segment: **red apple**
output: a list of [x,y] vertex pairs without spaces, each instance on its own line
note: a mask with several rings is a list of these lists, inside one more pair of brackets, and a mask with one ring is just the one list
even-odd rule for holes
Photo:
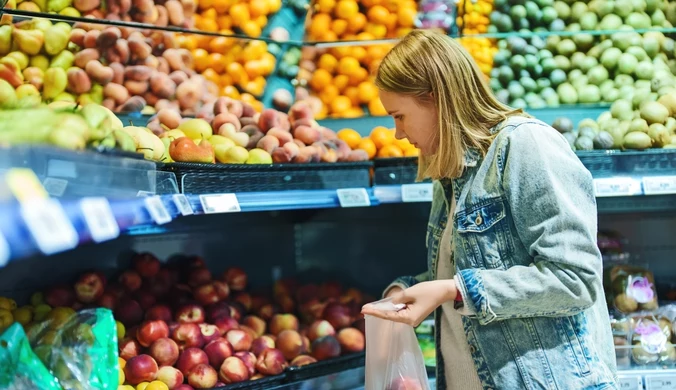
[[278,336],[276,343],[277,349],[279,349],[287,360],[292,360],[296,357],[303,353],[308,352],[304,348],[304,344],[302,336],[296,331],[292,330],[283,330]]
[[104,292],[98,299],[96,303],[99,307],[107,308],[111,310],[115,310],[119,298],[112,293],[110,292]]
[[176,363],[176,368],[180,370],[186,377],[189,371],[194,367],[200,364],[208,364],[209,362],[207,354],[202,350],[198,348],[187,348],[180,354],[178,359]]
[[192,386],[197,389],[212,389],[218,380],[218,374],[216,370],[207,364],[199,364],[189,370],[187,377],[188,383]]
[[101,278],[98,273],[93,272],[89,272],[80,276],[74,287],[76,298],[83,303],[92,303],[97,301],[104,293],[104,282]]
[[196,324],[179,324],[176,328],[171,334],[171,338],[176,342],[180,350],[183,350],[187,348],[196,347],[198,348],[204,346],[204,341],[199,326]]
[[[269,299],[266,296],[262,295],[251,295],[251,306],[250,310],[253,311],[257,311],[263,306],[270,303]],[[247,294],[245,293],[240,293],[243,294]]]
[[265,349],[262,353],[258,358],[256,362],[256,369],[261,373],[265,375],[277,375],[281,374],[288,365],[287,361],[286,361],[282,352],[276,349]]
[[169,338],[165,337],[154,341],[151,345],[149,350],[149,354],[155,359],[159,366],[173,366],[177,360],[179,355],[179,348],[175,341]]
[[216,280],[215,279],[212,283],[212,284],[218,296],[219,300],[223,300],[227,299],[230,295],[230,289],[228,285],[224,282]]
[[341,352],[341,348],[339,343],[334,336],[324,336],[313,341],[311,346],[312,356],[318,360],[324,360],[334,358],[340,356]]
[[131,270],[127,270],[120,275],[118,279],[119,283],[124,287],[127,292],[133,292],[137,290],[141,287],[142,281],[141,276],[136,272]]
[[160,269],[156,276],[147,280],[144,284],[148,286],[148,291],[154,296],[158,298],[163,297],[168,294],[170,290],[172,285],[175,284],[174,277],[169,269]]
[[365,341],[364,334],[359,330],[355,328],[347,327],[338,332],[337,339],[340,345],[343,352],[360,352],[364,350],[365,346]]
[[207,355],[209,359],[209,363],[214,367],[220,367],[225,359],[233,355],[233,351],[232,347],[228,341],[222,338],[217,339],[212,341],[206,345],[203,349]]
[[334,336],[336,333],[334,328],[328,321],[324,320],[319,320],[314,322],[313,322],[308,331],[308,338],[312,341],[324,336]]
[[188,257],[186,260],[186,264],[185,264],[188,269],[197,268],[202,268],[206,267],[206,263],[204,259],[200,256],[196,255],[195,255]]
[[339,330],[343,328],[347,327],[352,323],[352,319],[350,311],[348,307],[339,303],[329,303],[324,310],[323,316],[322,317],[331,323],[335,329]]
[[174,367],[168,366],[164,366],[159,368],[156,379],[166,384],[169,389],[175,389],[184,382],[184,376],[182,372]]
[[115,311],[115,318],[121,322],[128,327],[138,324],[143,320],[143,310],[139,303],[132,299],[122,299],[118,304]]
[[197,324],[205,322],[205,313],[203,308],[195,304],[188,304],[181,307],[176,311],[175,316],[177,322],[182,323],[192,323]]
[[203,267],[199,267],[190,270],[188,276],[188,285],[194,288],[210,282],[212,279],[212,274],[207,268]]
[[191,386],[187,384],[182,384],[178,386],[170,390],[193,390],[195,389]]
[[257,338],[253,340],[251,348],[251,352],[258,356],[262,353],[263,350],[271,348],[275,348],[275,340],[268,336],[263,335],[263,336]]
[[44,294],[45,302],[53,308],[58,307],[68,307],[72,306],[75,301],[75,294],[70,286],[60,285],[59,286],[55,286],[47,290]]
[[220,367],[219,372],[219,379],[227,384],[234,383],[242,382],[248,380],[250,376],[249,370],[245,364],[242,360],[236,357],[232,356],[225,359]]
[[142,253],[136,255],[132,260],[134,268],[138,274],[145,278],[152,278],[159,272],[160,268],[160,262],[153,254],[149,253]]
[[146,311],[145,316],[145,320],[160,320],[164,321],[168,323],[172,321],[173,318],[170,307],[166,305],[160,304],[151,307]]
[[273,296],[278,297],[278,296],[291,295],[293,291],[297,290],[297,284],[294,280],[288,279],[280,279],[275,282],[273,286]]
[[304,320],[308,322],[312,322],[316,320],[321,318],[327,303],[319,301],[318,299],[311,299],[305,303],[301,306],[299,310]]
[[119,356],[125,360],[129,360],[133,357],[138,356],[141,350],[140,344],[133,338],[130,337],[122,340],[118,343]]
[[234,300],[239,303],[243,305],[247,313],[248,312],[251,311],[253,306],[253,302],[252,298],[248,293],[244,292],[240,292],[235,295]]
[[145,347],[149,347],[153,342],[159,339],[169,337],[169,329],[167,325],[164,321],[158,320],[150,320],[142,323],[139,328],[137,332],[137,338],[140,344]]
[[246,331],[251,337],[252,340],[256,338],[257,338],[257,333],[252,329],[247,326],[243,325],[240,325],[239,329]]
[[242,360],[247,368],[249,373],[249,376],[253,376],[255,373],[256,369],[255,367],[257,358],[253,353],[244,351],[240,351],[235,353],[234,356]]
[[277,335],[284,330],[298,330],[298,320],[294,315],[290,314],[275,314],[270,321],[269,326],[270,334]]
[[207,283],[195,288],[193,294],[195,299],[201,304],[206,306],[207,305],[219,302],[219,297],[216,291],[216,289],[213,283]]
[[231,317],[237,319],[235,320],[240,321],[242,317],[246,314],[246,310],[245,309],[240,303],[235,301],[233,301],[229,302]]
[[149,292],[141,289],[134,292],[134,298],[141,306],[143,310],[147,310],[153,306],[156,302],[156,297]]
[[249,333],[243,330],[239,329],[234,329],[226,332],[226,339],[232,346],[235,351],[248,351],[250,350],[253,339]]
[[299,356],[298,356],[290,362],[291,367],[292,366],[299,367],[317,362],[318,361],[314,358],[308,355],[301,355]]
[[221,336],[220,329],[216,325],[203,323],[199,325],[201,334],[202,334],[205,345]]
[[220,317],[213,321],[215,325],[219,328],[219,333],[223,336],[229,331],[233,329],[239,329],[239,323],[235,319],[228,317]]
[[206,307],[206,317],[210,322],[214,322],[215,319],[222,317],[231,317],[231,307],[225,302],[219,302],[214,304],[213,304]]
[[152,357],[148,355],[143,354],[131,358],[126,363],[124,370],[126,381],[131,384],[134,385],[144,382],[150,382],[156,379],[158,369],[158,365]]
[[264,320],[256,316],[251,315],[244,317],[241,323],[246,326],[252,329],[255,333],[256,337],[259,337],[265,334],[266,328],[266,324]]
[[221,279],[228,284],[231,290],[236,291],[241,291],[245,290],[247,283],[247,275],[241,268],[233,267],[226,270],[223,275]]

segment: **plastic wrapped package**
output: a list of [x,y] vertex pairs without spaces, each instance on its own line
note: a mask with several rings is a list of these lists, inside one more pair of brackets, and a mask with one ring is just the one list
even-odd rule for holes
[[644,268],[626,265],[617,265],[612,267],[606,273],[607,283],[609,283],[609,298],[616,309],[624,313],[633,313],[641,311],[649,311],[658,309],[658,300],[653,273]]
[[28,336],[34,352],[58,380],[64,390],[117,390],[119,368],[117,350],[117,331],[115,321],[111,311],[104,308],[85,310],[76,313],[63,307],[63,310],[52,316],[48,320],[31,327]]
[[0,380],[0,388],[8,390],[61,390],[61,387],[56,379],[49,371],[32,350],[27,337],[19,323],[13,323],[0,337]]
[[610,322],[613,335],[614,344],[615,348],[616,360],[618,368],[628,368],[631,363],[630,353],[631,349],[630,342],[629,343],[631,328],[631,320],[624,314],[617,311],[611,311],[610,316]]
[[[366,357],[365,390],[430,390],[422,353],[413,328],[405,324],[381,319],[367,315],[365,319],[366,325]],[[400,309],[388,299],[371,303],[376,309],[385,311],[395,311]]]
[[631,336],[632,352],[632,359],[635,364],[640,365],[646,365],[658,363],[665,364],[672,364],[676,362],[676,350],[671,342],[672,328],[672,323],[666,316],[657,314],[649,314],[641,316],[632,317],[632,332]]

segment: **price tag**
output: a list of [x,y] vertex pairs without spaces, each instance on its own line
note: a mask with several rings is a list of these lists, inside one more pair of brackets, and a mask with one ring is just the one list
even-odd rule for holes
[[641,380],[639,377],[621,377],[618,379],[618,383],[619,389],[624,390],[640,390],[642,389],[642,385]]
[[657,375],[653,376],[646,376],[646,390],[676,390],[676,376],[672,375]]
[[649,177],[643,177],[643,187],[645,195],[668,194],[676,194],[676,176],[651,176]]
[[628,196],[641,194],[641,182],[631,178],[604,178],[600,179],[594,179],[595,195],[599,197]]
[[44,200],[35,200],[29,203],[26,203],[21,206],[21,214],[39,248],[44,254],[49,255],[74,248],[78,243],[78,237],[77,233],[67,217],[63,209],[58,201],[54,199],[46,199]]
[[156,195],[152,192],[141,190],[139,190],[137,194],[137,197],[146,197],[153,196]]
[[405,184],[401,186],[401,194],[403,202],[431,202],[433,197],[433,187],[432,183],[418,183],[416,184]]
[[59,197],[63,196],[68,185],[68,181],[63,179],[51,178],[46,178],[43,182],[43,186],[49,195],[55,197]]
[[169,222],[172,220],[171,216],[166,209],[159,196],[152,196],[150,197],[146,197],[145,202],[146,207],[153,220],[159,225],[161,225]]
[[349,188],[347,189],[337,189],[337,195],[339,200],[340,206],[345,208],[350,207],[367,207],[371,205],[369,196],[365,188]]
[[0,267],[4,267],[9,261],[10,256],[10,252],[9,245],[1,232],[0,234]]
[[105,198],[98,197],[96,198],[86,198],[80,201],[80,205],[90,232],[93,240],[97,243],[117,238],[120,234],[119,227],[108,202]]
[[225,213],[240,212],[241,210],[238,200],[235,194],[230,193],[227,194],[200,195],[200,200],[204,214]]
[[188,200],[184,194],[177,194],[173,195],[173,200],[180,213],[184,216],[191,215],[193,214],[193,210]]

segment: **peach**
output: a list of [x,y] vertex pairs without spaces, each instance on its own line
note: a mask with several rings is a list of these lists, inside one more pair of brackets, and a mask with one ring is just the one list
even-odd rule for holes
[[127,41],[122,39],[118,39],[113,46],[105,50],[104,56],[108,61],[108,63],[119,62],[123,64],[127,64],[130,58],[130,54],[128,46]]
[[114,75],[114,71],[110,68],[102,65],[98,60],[91,60],[86,64],[85,70],[89,77],[95,82],[102,85],[106,85],[108,83],[112,80]]
[[89,272],[80,276],[74,287],[76,298],[83,303],[90,303],[94,302],[102,296],[104,292],[104,280],[97,273]]
[[234,300],[242,305],[248,313],[252,308],[253,303],[251,295],[245,292],[239,292],[234,296]]
[[274,127],[278,127],[281,123],[280,122],[280,118],[279,114],[280,114],[277,110],[271,109],[265,109],[261,114],[258,122],[258,126],[263,133],[267,133],[267,131]]
[[182,4],[177,0],[168,0],[164,5],[167,11],[169,19],[169,23],[174,26],[182,27],[185,21],[185,17]]
[[163,338],[167,338],[169,335],[169,330],[167,325],[164,321],[158,320],[150,320],[142,323],[139,327],[137,334],[137,338],[140,344],[145,347],[149,347],[152,343],[159,339]]
[[294,137],[298,139],[305,144],[310,145],[321,140],[321,133],[319,129],[306,126],[299,126],[294,129],[293,133]]
[[292,124],[297,120],[304,119],[314,119],[312,110],[308,103],[304,101],[299,101],[294,103],[289,110],[289,119]]
[[255,118],[249,117],[243,117],[239,118],[241,124],[243,128],[247,126],[252,125],[256,127],[256,128],[260,130],[260,129],[258,126],[258,122]]
[[248,149],[256,148],[259,141],[265,136],[256,125],[246,125],[239,131],[246,134],[250,137],[248,143],[245,147]]
[[352,150],[348,156],[346,160],[346,161],[351,162],[355,162],[366,161],[370,160],[367,152],[361,149],[356,149],[358,150]]
[[299,367],[318,362],[317,361],[317,360],[311,356],[307,355],[299,355],[290,362],[290,365],[295,367]]
[[236,357],[232,356],[225,359],[220,367],[219,372],[219,379],[227,384],[232,383],[236,383],[245,381],[249,379],[250,373],[247,367],[243,361]]
[[325,320],[320,320],[313,322],[308,331],[308,337],[310,341],[314,341],[319,338],[326,336],[333,336],[336,334],[335,329],[332,324]]
[[184,323],[178,325],[171,333],[171,337],[178,345],[180,350],[183,350],[187,348],[200,347],[204,346],[204,341],[199,325],[192,323]]
[[218,380],[218,374],[214,368],[207,364],[199,364],[194,367],[190,369],[187,376],[187,380],[190,385],[197,389],[208,389],[213,388]]
[[128,90],[131,95],[142,95],[147,91],[149,87],[148,82],[144,81],[143,81],[126,80],[123,85]]
[[144,60],[151,56],[152,49],[145,40],[139,37],[129,37],[128,40],[128,45],[131,53],[136,59],[140,60]]
[[265,375],[277,375],[281,374],[288,365],[287,361],[286,361],[282,352],[277,349],[266,349],[259,356],[256,362],[256,370]]
[[224,282],[216,280],[215,279],[212,283],[216,292],[218,296],[219,300],[223,300],[227,299],[230,295],[230,289],[228,285]]
[[217,338],[206,345],[203,350],[207,354],[210,364],[214,367],[220,367],[224,361],[228,358],[233,355],[233,349],[229,342],[222,338]]
[[294,121],[293,126],[294,131],[297,127],[301,126],[305,126],[319,129],[319,125],[317,121],[313,119],[305,118],[306,119],[301,119]]
[[178,85],[188,80],[189,78],[187,74],[184,71],[180,70],[176,70],[169,74],[170,79],[176,84]]
[[117,105],[113,99],[109,98],[104,98],[104,99],[101,104],[104,107],[112,111]]
[[293,101],[293,98],[290,92],[285,89],[281,88],[275,91],[272,98],[273,104],[276,108],[282,111],[288,111]]
[[324,310],[322,317],[331,323],[335,329],[339,330],[348,326],[352,323],[352,319],[350,311],[348,307],[337,302],[333,302],[328,304]]
[[341,352],[340,344],[337,339],[333,336],[325,336],[317,339],[313,341],[311,346],[312,356],[318,360],[324,360],[334,358],[340,356]]
[[287,330],[298,330],[298,320],[294,315],[290,314],[275,314],[271,319],[269,324],[269,328],[270,332],[274,335],[279,335],[282,331]]
[[169,129],[176,129],[180,123],[181,117],[180,113],[178,111],[167,108],[164,108],[157,111],[157,117],[162,125],[166,126]]
[[72,93],[78,95],[86,93],[90,91],[92,84],[90,78],[84,70],[75,68],[70,68],[67,72],[67,90]]
[[299,153],[293,161],[295,163],[313,163],[318,162],[320,158],[320,154],[318,149],[314,146],[306,146],[300,148]]
[[269,130],[266,134],[278,138],[280,146],[284,146],[285,144],[293,141],[293,137],[290,132],[282,129],[278,127],[274,127]]
[[118,346],[119,356],[120,357],[126,360],[128,360],[134,357],[139,355],[141,348],[140,344],[135,340],[130,338],[120,341]]
[[236,291],[242,291],[246,288],[247,284],[247,275],[241,268],[233,267],[226,270],[222,276],[221,280],[226,282],[229,286],[231,290]]
[[173,367],[169,366],[164,366],[159,368],[156,379],[166,384],[169,389],[175,389],[184,382],[184,374],[179,370]]
[[132,299],[125,299],[120,301],[116,308],[115,313],[115,318],[121,322],[126,326],[130,326],[135,325],[139,323],[143,320],[143,310],[139,303]]
[[194,109],[199,101],[200,100],[201,92],[199,87],[196,83],[188,81],[181,84],[177,86],[176,92],[176,96],[182,109]]
[[214,324],[218,327],[221,335],[225,334],[231,330],[240,328],[238,322],[234,318],[228,317],[219,317],[213,320]]
[[233,114],[227,112],[221,113],[216,115],[211,122],[212,128],[215,132],[219,130],[224,124],[229,123],[233,125],[236,131],[238,131],[242,128],[238,118]]
[[176,311],[175,316],[177,322],[182,323],[192,323],[197,324],[205,322],[205,312],[203,308],[195,304],[188,304],[181,307]]
[[299,355],[308,351],[303,349],[304,345],[303,338],[297,331],[293,330],[284,330],[278,335],[276,343],[277,348],[279,349],[287,360],[292,360]]
[[257,358],[252,352],[242,351],[234,353],[234,356],[242,360],[247,368],[250,376],[254,375],[256,371],[255,367]]
[[321,132],[322,134],[322,138],[328,140],[334,140],[338,139],[337,136],[336,132],[334,130],[324,127],[320,127]]
[[86,34],[86,30],[79,28],[74,28],[71,30],[70,37],[70,42],[71,42],[80,47],[84,47],[84,38]]
[[251,348],[251,352],[258,356],[266,349],[273,348],[276,346],[275,341],[272,337],[264,335],[253,340]]
[[194,367],[200,364],[208,364],[209,362],[207,354],[202,350],[198,348],[191,347],[186,349],[180,354],[178,359],[176,363],[176,368],[178,369],[186,376],[189,371]]
[[233,329],[228,331],[225,336],[227,340],[232,346],[235,351],[249,351],[253,340],[252,336],[244,330],[240,329]]
[[163,57],[157,57],[158,63],[157,71],[163,74],[168,74],[172,71],[171,70],[169,63],[167,59]]
[[[242,118],[244,109],[243,103],[238,100],[232,99],[228,99],[225,103],[226,111],[234,115],[238,118]],[[214,112],[217,114],[219,113]]]
[[97,38],[97,46],[101,49],[105,49],[114,45],[122,36],[121,30],[119,28],[111,26],[112,27],[107,27],[103,29]]
[[74,55],[74,65],[82,69],[85,69],[87,64],[91,61],[98,60],[100,57],[99,51],[93,48],[89,48],[80,51]]
[[155,380],[158,370],[158,366],[154,359],[151,356],[143,354],[130,358],[132,359],[127,360],[124,370],[126,381],[131,384],[135,385],[144,382],[149,382]]
[[256,333],[256,337],[260,337],[265,333],[266,329],[266,324],[264,320],[259,317],[252,315],[246,317],[242,320],[242,324],[252,329]]
[[206,311],[206,316],[209,321],[213,323],[215,319],[222,317],[231,317],[231,308],[229,304],[225,302],[220,302],[207,306]]
[[364,334],[359,330],[355,328],[348,327],[343,329],[338,332],[337,339],[340,345],[343,352],[360,352],[364,350],[365,344]]
[[170,79],[166,74],[161,73],[157,73],[150,77],[150,87],[153,92],[160,98],[170,98],[174,96],[176,92],[176,86],[175,82]]
[[95,30],[89,30],[85,35],[83,41],[83,47],[87,49],[95,49],[97,46],[97,41],[99,34],[100,36],[101,31],[99,30],[93,29]]
[[220,329],[216,325],[203,323],[199,324],[200,330],[205,344],[207,344],[215,339],[220,338],[221,334]]
[[264,135],[258,142],[256,146],[257,148],[262,149],[271,154],[275,149],[279,147],[280,143],[279,139],[271,135]]
[[116,108],[116,111],[125,113],[130,112],[141,112],[146,105],[146,101],[140,96],[132,96],[124,103]]
[[207,283],[195,288],[193,293],[195,298],[199,303],[203,305],[207,305],[219,302],[219,297],[213,284],[214,283]]
[[122,104],[128,100],[130,96],[128,90],[123,86],[113,82],[109,82],[104,88],[104,95],[106,98],[110,98],[114,100],[117,106],[118,105]]
[[175,341],[167,337],[156,339],[151,345],[149,349],[149,354],[155,359],[159,366],[173,366],[177,360],[179,356],[179,348]]
[[242,118],[246,117],[249,118],[253,118],[256,114],[256,110],[250,104],[243,102],[242,103]]
[[260,307],[260,308],[257,312],[258,316],[265,320],[269,320],[280,311],[279,305],[268,303]]

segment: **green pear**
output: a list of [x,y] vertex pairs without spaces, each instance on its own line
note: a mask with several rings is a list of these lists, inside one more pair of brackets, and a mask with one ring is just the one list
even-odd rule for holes
[[80,137],[86,142],[90,136],[90,128],[86,120],[80,115],[75,113],[70,113],[64,112],[58,114],[54,121],[55,128],[62,128],[67,130],[76,134]]
[[49,58],[44,55],[36,55],[38,56],[33,56],[31,57],[29,62],[29,66],[34,67],[40,68],[41,70],[46,71],[49,67],[50,61],[49,63]]
[[72,5],[72,0],[48,0],[46,5],[48,13],[49,12],[59,12],[68,7]]
[[11,50],[12,46],[12,25],[4,25],[0,27],[0,55],[4,55],[8,54]]
[[85,148],[86,142],[84,138],[77,133],[69,130],[69,129],[61,127],[51,131],[48,138],[49,143],[58,147],[73,150],[81,150]]
[[13,108],[16,104],[18,100],[14,87],[8,82],[3,79],[0,79],[0,109],[6,109]]
[[29,30],[13,29],[13,37],[19,47],[20,51],[28,55],[37,55],[41,50],[44,44],[45,35],[43,31],[35,29],[36,30]]
[[65,29],[56,25],[54,25],[49,27],[45,33],[45,40],[44,45],[45,51],[48,55],[53,56],[57,54],[66,49],[69,42],[70,36],[69,32],[65,31]]
[[74,60],[74,54],[69,51],[65,50],[53,57],[49,67],[58,67],[63,69],[64,71],[72,67]]
[[58,96],[64,92],[67,86],[67,78],[66,71],[59,67],[55,67],[47,69],[44,76],[43,91],[43,97],[48,100],[56,100],[57,96]]

